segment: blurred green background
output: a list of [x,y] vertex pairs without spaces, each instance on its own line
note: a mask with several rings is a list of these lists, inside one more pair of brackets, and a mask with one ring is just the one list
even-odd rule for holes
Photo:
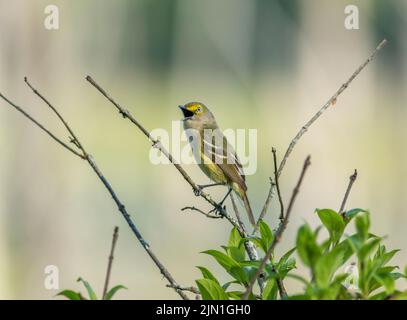
[[[254,209],[259,212],[267,195],[268,178],[272,173],[271,147],[275,145],[281,157],[294,134],[328,99],[385,36],[390,42],[339,99],[335,107],[327,111],[303,138],[292,155],[281,178],[282,192],[287,201],[307,153],[312,155],[312,164],[278,253],[293,247],[296,228],[306,220],[316,226],[315,208],[329,207],[338,209],[350,175],[355,167],[360,171],[347,205],[371,210],[374,233],[388,236],[388,246],[404,249],[393,262],[403,266],[407,263],[406,216],[407,193],[406,92],[407,62],[407,1],[352,1],[359,8],[360,30],[346,30],[344,9],[349,1],[297,0],[224,0],[52,1],[60,10],[60,29],[51,31],[44,28],[44,8],[50,1],[0,0],[0,91],[30,112],[62,137],[67,135],[55,118],[22,82],[25,75],[60,109],[119,194],[152,248],[181,284],[190,285],[199,275],[196,265],[210,266],[221,279],[228,279],[202,251],[225,243],[231,227],[225,222],[179,211],[186,204],[208,208],[204,200],[196,198],[187,184],[172,166],[151,164],[149,160],[150,144],[135,127],[121,119],[110,104],[84,80],[89,73],[148,128],[171,128],[171,121],[181,118],[177,105],[195,99],[209,105],[223,128],[258,128],[258,171],[248,178],[249,194]],[[60,288],[80,289],[75,278],[83,276],[101,293],[113,226],[121,226],[111,284],[124,283],[130,290],[118,292],[117,299],[177,298],[129,230],[106,191],[87,165],[62,149],[1,100],[0,111],[0,298],[27,298],[50,299],[59,291],[44,288],[44,268],[48,265],[59,266]],[[207,183],[206,177],[194,166],[186,166],[187,170],[198,183]],[[275,203],[266,219],[275,227],[278,214]],[[297,282],[288,280],[287,289],[293,293],[300,288]],[[212,194],[220,198],[225,190],[217,189]]]

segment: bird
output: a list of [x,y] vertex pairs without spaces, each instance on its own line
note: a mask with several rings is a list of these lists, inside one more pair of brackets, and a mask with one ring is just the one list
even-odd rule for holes
[[235,151],[221,131],[213,114],[206,105],[200,102],[190,102],[183,105],[179,105],[184,117],[182,120],[184,129],[190,144],[197,163],[200,168],[213,183],[205,185],[199,185],[199,191],[205,188],[220,185],[228,186],[228,192],[219,204],[221,206],[233,190],[242,200],[250,222],[255,227],[256,223],[247,194],[247,189],[246,181],[242,166]]

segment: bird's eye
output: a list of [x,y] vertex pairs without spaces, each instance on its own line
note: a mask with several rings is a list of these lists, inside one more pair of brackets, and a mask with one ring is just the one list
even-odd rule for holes
[[202,111],[201,107],[198,107],[196,110],[197,113],[201,113]]

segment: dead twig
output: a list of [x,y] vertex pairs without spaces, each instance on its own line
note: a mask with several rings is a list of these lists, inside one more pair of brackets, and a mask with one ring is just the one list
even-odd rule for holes
[[110,278],[111,272],[114,256],[115,247],[118,239],[118,234],[119,228],[116,226],[114,229],[112,240],[111,248],[110,253],[108,260],[108,265],[105,280],[103,292],[102,298],[103,296],[103,301],[106,297],[106,295],[109,285]]
[[[360,73],[374,58],[380,49],[381,50],[386,44],[388,40],[384,39],[379,44],[374,50],[368,58],[358,67],[348,79],[322,107],[318,111],[299,131],[291,141],[279,166],[278,171],[278,176],[280,176],[291,153],[298,142],[311,126],[330,106],[335,105],[339,96],[348,88],[351,83]],[[258,221],[264,218],[264,216],[268,210],[270,203],[274,193],[273,192],[274,186],[271,184],[269,192]]]
[[217,215],[213,215],[200,209],[193,206],[182,207],[181,211],[189,210],[191,211],[195,211],[202,214],[207,217],[213,219],[218,219],[223,218],[223,216]]
[[349,183],[346,190],[345,194],[340,207],[339,212],[343,217],[345,213],[344,211],[346,203],[352,187],[356,179],[358,174],[356,169],[355,169],[353,174],[349,177]]
[[274,148],[272,148],[273,157],[274,169],[274,179],[278,197],[280,205],[280,214],[279,218],[281,222],[284,218],[284,205],[281,194],[279,183],[279,177],[277,169],[277,162],[276,149]]
[[198,288],[191,286],[183,286],[179,285],[177,286],[173,286],[169,284],[165,285],[170,288],[171,288],[182,291],[186,291],[191,292],[197,295],[200,295]]

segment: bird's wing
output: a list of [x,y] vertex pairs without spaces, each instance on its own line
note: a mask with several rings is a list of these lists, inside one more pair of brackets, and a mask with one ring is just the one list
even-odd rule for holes
[[227,140],[227,139],[220,130],[214,130],[211,135],[204,135],[203,140],[203,151],[207,157],[217,164],[228,178],[230,181],[237,183],[245,192],[247,189],[245,182],[245,178],[242,165],[234,149]]

